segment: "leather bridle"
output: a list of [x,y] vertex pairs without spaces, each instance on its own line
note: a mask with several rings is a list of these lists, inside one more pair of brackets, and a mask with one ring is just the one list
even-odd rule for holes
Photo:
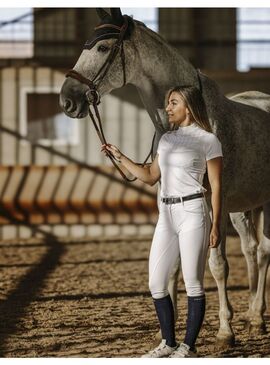
[[[124,37],[128,27],[128,17],[124,15],[124,24],[120,27],[113,24],[102,24],[94,29],[106,28],[106,27],[115,29],[119,31],[118,33],[107,33],[107,36],[113,35],[114,37],[117,36],[117,40],[113,45],[107,58],[95,76],[92,80],[88,79],[78,72],[72,69],[67,72],[65,76],[67,77],[71,77],[88,86],[89,90],[85,94],[88,106],[89,115],[93,123],[102,144],[107,144],[103,131],[100,115],[98,109],[98,105],[100,102],[100,96],[97,89],[104,78],[120,50],[120,55],[122,64],[123,76],[123,83],[122,88],[126,83],[125,56],[123,42]],[[118,170],[124,179],[130,182],[134,181],[138,178],[129,179],[119,167],[116,163],[115,160],[119,162],[110,151],[106,151],[107,154],[111,161]],[[135,163],[138,165],[145,166],[148,159],[152,153],[155,135],[155,133],[152,140],[151,150],[143,163]],[[98,39],[93,40],[95,41],[87,41],[84,46],[84,49],[91,49]],[[99,127],[97,124],[94,116],[91,110],[91,106],[93,106],[95,114],[99,124]],[[100,36],[100,39],[104,39],[105,37]]]

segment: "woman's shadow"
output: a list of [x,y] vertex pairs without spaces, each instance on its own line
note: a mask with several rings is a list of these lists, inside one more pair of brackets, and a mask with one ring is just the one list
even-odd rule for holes
[[26,314],[27,308],[29,305],[41,291],[45,280],[51,271],[52,272],[56,268],[59,263],[61,257],[65,252],[66,250],[63,244],[58,241],[57,237],[42,230],[36,227],[30,227],[34,230],[44,235],[44,243],[47,248],[47,252],[42,258],[40,262],[36,264],[33,268],[22,277],[17,286],[8,296],[6,299],[0,301],[0,357],[5,357],[5,348],[6,342],[11,335],[15,334],[18,330],[18,324],[21,318],[23,318]]

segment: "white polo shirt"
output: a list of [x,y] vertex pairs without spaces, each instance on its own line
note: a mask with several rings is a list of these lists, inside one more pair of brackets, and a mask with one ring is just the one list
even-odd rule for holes
[[161,173],[161,197],[176,196],[184,196],[200,192],[204,192],[208,191],[202,185],[204,175],[206,171],[206,161],[216,157],[223,156],[221,143],[215,134],[208,132],[201,128],[195,123],[184,127],[179,127],[179,129],[174,131],[169,131],[162,135],[157,149],[159,166]]

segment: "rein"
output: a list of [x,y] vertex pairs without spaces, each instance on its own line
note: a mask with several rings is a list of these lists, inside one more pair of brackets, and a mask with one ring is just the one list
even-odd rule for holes
[[[65,76],[73,78],[77,80],[83,84],[87,85],[90,89],[85,93],[88,104],[88,109],[89,115],[93,123],[99,138],[102,144],[108,144],[103,131],[102,124],[98,108],[98,106],[100,103],[100,96],[97,89],[101,81],[103,80],[116,57],[119,51],[121,58],[123,74],[123,83],[122,87],[125,86],[126,82],[125,57],[123,45],[123,41],[126,31],[128,27],[128,18],[123,15],[124,21],[123,26],[119,27],[111,24],[104,24],[95,28],[96,29],[103,28],[107,27],[112,28],[119,30],[119,35],[116,41],[113,45],[109,55],[93,79],[91,80],[85,77],[78,72],[72,69],[67,72]],[[129,179],[116,163],[115,160],[119,162],[110,151],[106,151],[108,156],[113,164],[117,169],[125,180],[131,182],[137,180],[137,178]],[[144,166],[149,164],[146,163],[151,154],[153,150],[153,146],[156,133],[155,133],[152,140],[151,149],[148,155],[143,163],[134,163],[137,165]],[[93,42],[89,42],[87,41],[83,49],[91,49]],[[93,106],[95,115],[91,112],[91,106]],[[99,125],[97,125],[95,118],[97,119]]]

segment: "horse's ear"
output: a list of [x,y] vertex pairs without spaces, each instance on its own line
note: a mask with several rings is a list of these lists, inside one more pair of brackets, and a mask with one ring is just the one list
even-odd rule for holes
[[112,18],[118,22],[118,23],[122,23],[123,21],[123,16],[120,8],[110,8]]
[[106,12],[103,8],[96,8],[96,11],[101,20],[105,19],[104,18],[109,16],[110,18],[110,14]]

